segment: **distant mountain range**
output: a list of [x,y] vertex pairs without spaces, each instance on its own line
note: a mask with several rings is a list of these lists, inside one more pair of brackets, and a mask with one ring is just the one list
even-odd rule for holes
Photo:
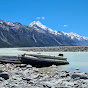
[[43,46],[62,46],[66,45],[64,46],[75,45],[88,45],[88,37],[81,36],[77,34],[72,32],[68,33],[65,33],[61,31],[54,31],[41,23],[39,21],[35,21],[30,24],[29,26],[26,26],[16,22],[17,23],[2,21],[4,20],[0,20],[0,47],[27,47],[40,46],[38,47]]

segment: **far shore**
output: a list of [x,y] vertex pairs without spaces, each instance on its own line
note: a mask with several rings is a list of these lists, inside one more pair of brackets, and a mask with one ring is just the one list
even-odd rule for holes
[[88,46],[57,46],[55,47],[19,47],[19,50],[26,51],[40,52],[88,52]]

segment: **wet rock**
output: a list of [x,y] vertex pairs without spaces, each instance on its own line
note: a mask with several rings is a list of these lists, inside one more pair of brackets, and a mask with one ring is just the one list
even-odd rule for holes
[[0,77],[4,78],[5,80],[9,79],[9,76],[7,72],[4,72],[0,74]]
[[0,70],[0,73],[5,72],[2,70]]
[[71,72],[65,71],[63,72],[67,73],[69,73]]
[[22,78],[23,80],[30,81],[32,79],[28,78]]
[[27,68],[32,68],[32,66],[31,65],[27,65],[26,68],[29,69]]
[[60,74],[60,78],[61,76],[62,78],[67,77],[67,73],[63,72]]
[[10,64],[5,64],[6,67],[10,67],[12,65]]
[[8,81],[6,80],[1,84],[5,86],[6,85],[8,85]]
[[34,67],[33,66],[33,71],[38,72],[39,72],[39,69]]
[[48,88],[52,88],[55,84],[55,83],[47,81],[48,82],[46,82],[42,85],[47,88],[48,86]]
[[26,67],[26,64],[22,64],[18,67]]
[[64,74],[60,76],[63,78],[66,77],[66,74]]
[[70,77],[74,79],[79,77],[81,79],[88,79],[88,75],[87,75],[84,73],[73,73],[75,74],[71,74],[73,75]]
[[23,70],[23,76],[26,76],[24,77],[28,76],[29,70],[27,68],[24,72]]
[[68,76],[70,76],[70,74],[66,74],[66,78]]
[[67,86],[72,87],[74,86],[74,82],[68,82],[66,81],[62,84],[66,85],[64,86],[68,88]]
[[49,67],[55,68],[58,66],[55,65],[53,65]]
[[74,69],[77,70],[79,70],[79,68]]
[[77,69],[71,69],[74,70],[79,70],[79,68],[75,68]]
[[0,76],[0,81],[4,81],[5,80],[1,77]]
[[32,79],[37,78],[39,74],[38,75],[35,71],[31,71],[28,69],[26,70],[22,73],[25,80],[26,79]]

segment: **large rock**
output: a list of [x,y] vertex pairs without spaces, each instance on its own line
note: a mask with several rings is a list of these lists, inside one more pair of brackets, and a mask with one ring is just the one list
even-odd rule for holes
[[31,65],[27,65],[26,68],[29,69],[27,68],[32,68],[32,66]]
[[2,70],[0,70],[0,73],[5,72]]
[[5,80],[9,79],[9,76],[7,72],[4,72],[0,74],[0,77],[4,78]]
[[75,79],[76,78],[84,79],[88,79],[88,75],[84,73],[73,73],[71,77],[71,78]]
[[26,67],[26,64],[22,64],[18,67]]

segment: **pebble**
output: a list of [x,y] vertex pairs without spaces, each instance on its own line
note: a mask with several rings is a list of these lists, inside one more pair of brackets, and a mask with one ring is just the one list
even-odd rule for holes
[[[11,65],[11,64],[5,64],[3,65],[3,64],[0,64],[0,67],[3,67],[2,69],[0,68],[0,88],[88,88],[88,73],[77,73],[77,72],[73,73],[67,71],[58,71],[58,70],[56,70],[57,69],[56,66],[53,65],[53,66],[51,66],[51,69],[55,70],[55,71],[49,72],[49,70],[47,70],[47,75],[46,72],[44,70],[42,71],[42,70],[40,70],[40,68],[32,67],[31,65],[24,65],[24,64],[21,64],[21,65],[15,65],[15,64],[14,65]],[[56,68],[56,69],[53,69],[53,68]],[[5,69],[3,70],[3,69]],[[41,73],[43,73],[41,74]],[[7,68],[8,68],[8,69]],[[10,68],[10,69],[9,69]],[[42,68],[41,68],[42,69]],[[49,74],[48,74],[49,73]]]
[[32,66],[31,65],[27,65],[26,68],[32,68]]
[[55,65],[50,66],[53,68],[54,68],[58,67]]

